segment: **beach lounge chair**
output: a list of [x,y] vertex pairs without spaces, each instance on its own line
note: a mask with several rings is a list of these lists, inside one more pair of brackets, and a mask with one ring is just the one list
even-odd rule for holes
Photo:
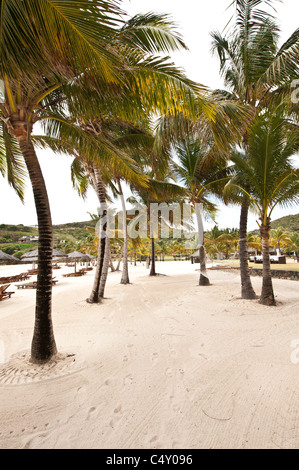
[[[16,284],[17,288],[19,289],[36,288],[37,286],[37,281],[32,281],[34,282],[30,282],[21,284]],[[57,285],[55,284],[59,281],[57,279],[53,278],[52,279],[52,285]]]
[[86,274],[86,272],[84,271],[76,271],[78,272],[66,273],[68,274],[63,274],[64,277],[79,277]]
[[34,282],[30,282],[21,284],[16,284],[17,288],[20,289],[32,288],[36,288],[37,284],[37,283],[35,280]]
[[10,285],[11,284],[7,284],[0,286],[0,301],[1,301],[8,297],[9,299],[13,293],[14,295],[14,292],[9,292],[6,290]]

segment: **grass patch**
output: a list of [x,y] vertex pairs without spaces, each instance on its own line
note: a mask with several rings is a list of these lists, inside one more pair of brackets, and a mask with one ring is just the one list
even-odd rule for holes
[[[271,270],[278,270],[295,271],[299,271],[299,263],[297,262],[291,261],[284,264],[279,264],[271,263]],[[240,264],[239,260],[228,260],[227,263],[232,267],[238,267],[241,265]],[[249,262],[249,267],[257,269],[262,269],[262,265],[261,263],[257,263]]]

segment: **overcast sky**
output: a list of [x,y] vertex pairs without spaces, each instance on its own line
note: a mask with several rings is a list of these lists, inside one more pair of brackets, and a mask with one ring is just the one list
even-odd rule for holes
[[[231,0],[229,0],[126,0],[122,2],[123,9],[131,15],[152,11],[166,13],[171,15],[190,50],[177,54],[173,58],[178,66],[183,67],[190,78],[211,88],[221,87],[222,83],[218,71],[218,62],[216,57],[212,57],[210,51],[211,41],[210,32],[214,30],[222,31],[231,15],[231,11],[225,11]],[[38,151],[39,160],[43,171],[49,196],[53,223],[56,224],[89,220],[89,212],[93,213],[97,211],[98,204],[97,199],[92,190],[89,190],[88,196],[84,202],[72,188],[70,176],[70,168],[71,158],[53,154],[51,151]],[[1,202],[0,223],[33,225],[37,223],[32,191],[28,181],[24,206],[18,199],[14,192],[0,174],[0,198]],[[299,9],[299,0],[286,0],[282,3],[277,2],[278,16],[282,32],[281,37],[284,41],[298,27]],[[239,208],[221,206],[217,220],[219,228],[232,227],[238,227],[239,221]],[[292,213],[293,214],[299,213],[299,206],[293,208],[281,210],[277,209],[273,214],[273,219]],[[256,216],[250,215],[248,229],[253,230],[257,228]],[[212,223],[206,224],[206,228],[212,227]]]

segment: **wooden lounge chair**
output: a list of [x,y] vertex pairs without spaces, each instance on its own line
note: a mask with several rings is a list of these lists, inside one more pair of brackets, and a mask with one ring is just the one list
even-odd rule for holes
[[66,273],[68,274],[63,274],[64,277],[78,277],[86,274],[86,272],[84,271],[76,271],[78,272]]
[[37,283],[35,280],[34,282],[30,282],[21,284],[16,284],[17,288],[19,289],[32,288],[36,288],[37,284]]
[[27,273],[28,274],[32,275],[36,275],[38,273],[38,269],[30,269],[32,270],[28,270]]
[[6,284],[7,283],[12,283],[12,282],[24,280],[29,278],[31,276],[27,273],[20,273],[22,274],[12,276],[2,277],[0,279],[0,283]]
[[[30,282],[21,284],[16,284],[17,288],[19,289],[36,288],[37,286],[37,281],[32,281],[34,282]],[[59,281],[57,279],[53,278],[52,281],[52,285],[57,285],[55,284]]]
[[1,301],[8,297],[8,298],[12,297],[10,296],[16,292],[9,292],[6,290],[10,285],[11,284],[7,284],[0,286],[0,301]]

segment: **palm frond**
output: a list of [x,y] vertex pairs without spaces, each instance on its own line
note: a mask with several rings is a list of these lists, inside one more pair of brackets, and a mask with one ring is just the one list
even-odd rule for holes
[[27,176],[27,172],[23,157],[17,142],[16,139],[9,134],[6,127],[3,122],[0,122],[0,173],[5,177],[6,175],[9,185],[13,187],[22,202],[24,201],[24,194],[25,184]]
[[121,29],[120,36],[121,45],[125,44],[129,47],[135,49],[137,48],[149,54],[162,52],[169,54],[169,53],[183,49],[188,49],[182,37],[175,29],[175,24],[167,14],[160,14],[149,12],[150,13],[136,15],[127,21]]

